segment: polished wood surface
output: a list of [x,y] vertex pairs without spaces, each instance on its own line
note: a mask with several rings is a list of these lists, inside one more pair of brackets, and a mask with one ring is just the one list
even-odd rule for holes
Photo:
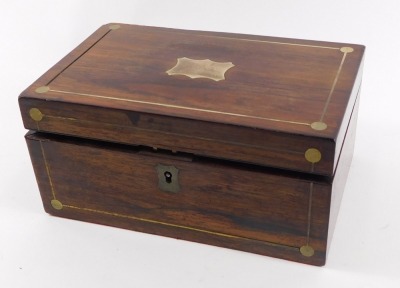
[[[26,138],[45,210],[53,215],[236,249],[314,265],[324,265],[332,236],[352,156],[361,82],[364,47],[359,45],[246,35],[170,29],[118,24],[108,24],[103,26],[23,92],[18,99],[25,128],[31,129]],[[165,73],[182,57],[200,60],[209,59],[216,62],[233,63],[220,81]],[[179,187],[175,192],[157,169],[161,166],[177,168]]]
[[[121,24],[119,29],[110,29],[110,25],[103,26],[19,96],[25,128],[77,136],[86,135],[90,138],[123,143],[151,146],[191,153],[325,175],[333,175],[340,153],[348,120],[361,79],[361,69],[364,47],[359,45],[301,40],[259,36],[168,29]],[[231,62],[235,65],[225,73],[225,80],[217,81],[202,78],[194,79],[181,75],[169,75],[165,72],[172,68],[181,56],[196,59],[210,59],[217,62]],[[310,148],[317,148],[323,156],[321,161],[312,165],[304,159],[304,152]],[[29,110],[32,106],[40,109],[46,117],[38,124],[29,117]],[[326,130],[313,130],[311,124],[321,121],[327,125]],[[48,86],[50,91],[43,93],[34,92],[39,86]],[[156,139],[149,139],[155,134],[162,134]],[[131,135],[119,137],[120,132]]]
[[[317,265],[322,265],[325,260],[331,186],[329,180],[322,177],[301,179],[296,174],[292,175],[248,165],[239,165],[228,162],[171,153],[163,151],[150,151],[146,148],[104,143],[37,133],[26,135],[27,141],[45,209],[48,213],[59,216],[196,241]],[[158,185],[157,168],[159,164],[173,166],[179,170],[178,180],[181,188],[178,193],[162,191]],[[315,251],[315,255],[308,257],[302,255],[298,249],[308,243]],[[55,209],[51,204],[52,200],[60,201],[63,206],[61,210]]]
[[[328,248],[331,241],[352,157],[359,101],[357,101],[352,112],[337,170],[333,179],[318,176],[206,158],[192,155],[117,144],[32,132],[27,133],[26,138],[45,210],[52,215],[128,229],[240,250],[319,266],[324,265]],[[159,164],[173,166],[179,169],[179,181],[181,189],[177,194],[160,190],[156,169]],[[312,246],[316,253],[309,257],[301,255],[300,248],[305,245]],[[50,202],[56,199],[62,203],[63,208],[57,211]]]
[[336,169],[332,186],[332,190],[331,205],[329,221],[328,246],[328,250],[329,250],[333,235],[333,234],[340,208],[340,206],[349,172],[353,156],[353,153],[355,142],[358,113],[360,102],[360,91],[359,89],[356,102],[352,110],[351,116],[351,120],[346,130],[346,139],[342,148],[341,151],[339,162]]

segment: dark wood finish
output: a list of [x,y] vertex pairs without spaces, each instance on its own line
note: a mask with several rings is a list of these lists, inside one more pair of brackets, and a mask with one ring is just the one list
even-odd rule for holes
[[354,145],[355,143],[356,129],[360,99],[360,89],[359,89],[357,98],[351,114],[351,120],[348,125],[346,131],[345,137],[346,139],[340,153],[340,159],[335,172],[334,179],[332,185],[332,191],[335,191],[332,194],[329,225],[328,244],[328,250],[333,236],[334,229],[340,208],[340,205],[345,187],[353,156]]
[[[329,178],[295,173],[224,161],[219,161],[187,154],[153,151],[140,146],[135,147],[38,133],[28,133],[26,137],[42,198],[45,210],[52,215],[102,224],[246,251],[314,265],[321,265],[325,263],[327,247],[331,239],[352,156],[358,107],[358,100],[352,112],[352,120],[346,132],[346,139],[333,183]],[[177,194],[158,189],[157,164],[173,165],[179,169],[179,182],[182,188]],[[301,255],[299,248],[307,243],[316,250],[312,258]],[[64,206],[61,210],[54,209],[51,204],[52,199],[58,199]]]
[[[24,125],[31,130],[26,138],[45,210],[53,215],[246,251],[314,265],[324,265],[334,228],[352,157],[358,108],[364,47],[359,45],[258,36],[155,28],[121,24],[118,29],[110,24],[102,27],[41,77],[20,95],[19,102]],[[193,79],[180,75],[171,76],[166,73],[180,57],[227,62],[233,62],[235,66],[226,73],[226,79],[218,82],[208,79]],[[159,181],[158,165],[173,166],[178,169],[179,192],[163,191]],[[313,164],[305,160],[305,150],[315,148],[323,155],[320,161]],[[310,124],[319,120],[327,124],[326,130],[314,130]],[[314,248],[314,255],[304,256],[303,246]],[[35,91],[42,86],[48,87],[49,91]]]
[[[346,134],[346,139],[333,183],[329,178],[295,173],[249,165],[216,160],[185,154],[151,150],[139,146],[135,147],[38,133],[28,133],[26,137],[45,210],[52,215],[134,230],[246,251],[314,265],[324,265],[328,243],[331,239],[352,156],[358,107],[357,101]],[[179,182],[182,190],[177,193],[167,192],[159,190],[156,168],[158,164],[174,166],[179,169]],[[303,256],[298,249],[307,243],[315,249],[315,254],[310,257]],[[56,198],[65,206],[60,210],[54,209],[50,203]]]
[[[250,166],[244,167],[207,159],[153,152],[137,148],[102,143],[42,134],[28,134],[27,140],[46,211],[53,215],[132,229],[145,232],[225,246],[267,255],[278,255],[283,258],[318,265],[324,264],[329,213],[330,183],[322,180],[318,181],[306,180],[274,173],[267,173],[263,169]],[[180,192],[176,193],[161,191],[158,187],[158,180],[156,168],[158,164],[172,165],[179,169]],[[299,248],[309,242],[316,251],[316,255],[310,258],[300,255]],[[61,210],[54,209],[50,204],[53,199],[59,200],[64,206]],[[308,239],[309,220],[312,228]],[[313,186],[312,196],[310,192],[311,182]],[[250,248],[255,242],[257,248]],[[309,209],[313,212],[309,219]],[[313,201],[310,208],[310,195]]]
[[[25,127],[29,129],[129,144],[152,146],[173,150],[318,174],[332,176],[336,167],[354,100],[361,81],[361,69],[364,47],[359,45],[221,33],[217,33],[156,28],[121,24],[118,30],[110,30],[110,25],[103,26],[20,95],[21,111]],[[174,66],[178,57],[184,57],[234,63],[235,67],[227,71],[225,80],[217,82],[209,79],[193,79],[177,75],[171,76],[164,72]],[[317,148],[323,155],[321,161],[312,165],[303,158],[307,148]],[[28,116],[31,107],[39,108],[44,114],[43,120],[37,123]],[[313,130],[309,125],[322,117],[328,128],[322,131]],[[50,91],[42,94],[36,93],[34,89],[44,85],[50,87]],[[348,46],[355,50],[350,53],[342,53],[339,48]],[[263,118],[282,120],[272,121]]]
[[[201,122],[190,119],[179,119],[165,116],[127,111],[110,111],[106,108],[68,104],[61,102],[45,102],[34,99],[27,99],[21,102],[21,111],[25,118],[25,122],[29,128],[39,131],[49,131],[86,138],[126,144],[141,145],[188,153],[222,159],[234,160],[261,165],[269,164],[268,166],[300,171],[324,170],[329,172],[332,168],[334,160],[333,155],[329,152],[335,150],[335,142],[316,138],[310,147],[310,138],[303,136],[256,129],[248,129],[244,127],[236,127],[231,125],[207,122]],[[313,165],[305,160],[304,153],[309,147],[318,148],[324,156],[323,160]],[[59,115],[55,117],[44,117],[40,122],[36,122],[29,117],[29,109],[33,107],[38,107],[46,115]],[[74,120],[83,118],[87,120]]]

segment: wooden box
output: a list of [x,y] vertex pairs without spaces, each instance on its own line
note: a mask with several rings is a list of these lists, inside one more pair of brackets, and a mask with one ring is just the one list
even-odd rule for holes
[[324,265],[352,157],[364,48],[359,45],[223,33],[178,30],[118,24],[104,25],[24,91],[18,99],[25,128],[30,130],[26,138],[45,210],[53,215],[236,249],[316,265]]

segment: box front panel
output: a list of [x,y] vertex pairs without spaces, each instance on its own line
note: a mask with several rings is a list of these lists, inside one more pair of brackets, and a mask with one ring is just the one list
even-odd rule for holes
[[243,167],[225,162],[215,162],[205,159],[193,158],[189,155],[169,154],[125,146],[107,145],[96,142],[86,142],[65,138],[44,136],[39,134],[29,134],[27,140],[46,211],[53,215],[109,225],[217,245],[319,265],[323,264],[325,255],[330,193],[330,185],[280,175],[248,166]]
[[[26,128],[37,131],[60,134],[103,141],[133,145],[140,145],[184,152],[213,158],[234,160],[240,162],[279,168],[295,171],[308,172],[321,175],[331,175],[333,169],[335,142],[327,139],[319,138],[311,139],[305,136],[289,134],[283,134],[276,131],[268,131],[257,129],[189,119],[185,119],[123,110],[118,110],[52,101],[44,101],[33,99],[22,99],[19,104]],[[310,148],[318,150],[321,155],[317,160],[311,160],[305,156]],[[32,111],[40,111],[39,118],[32,117]]]

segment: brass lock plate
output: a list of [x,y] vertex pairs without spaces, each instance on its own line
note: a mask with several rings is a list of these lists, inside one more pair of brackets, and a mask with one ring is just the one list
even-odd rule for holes
[[168,192],[178,193],[180,190],[179,180],[178,178],[179,170],[174,166],[170,166],[166,165],[158,164],[156,168],[159,182],[159,189],[163,191]]

